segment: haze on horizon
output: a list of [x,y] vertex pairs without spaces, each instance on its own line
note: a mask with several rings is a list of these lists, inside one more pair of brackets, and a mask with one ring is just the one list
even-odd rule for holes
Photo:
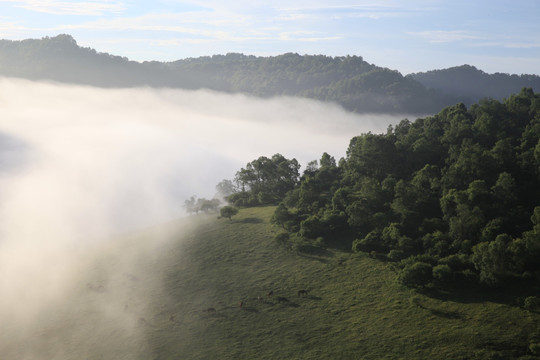
[[51,1],[41,2],[26,0],[0,0],[0,38],[15,40],[70,34],[83,46],[138,61],[167,61],[233,52],[265,56],[292,52],[302,54],[321,54],[330,56],[359,55],[372,64],[398,70],[404,74],[469,64],[489,73],[540,74],[540,3],[532,0],[502,1],[482,1],[416,0],[404,2],[395,0],[362,0],[335,2],[326,0],[286,2],[239,1],[225,3],[217,1],[185,0],[146,2],[142,1],[104,0]]

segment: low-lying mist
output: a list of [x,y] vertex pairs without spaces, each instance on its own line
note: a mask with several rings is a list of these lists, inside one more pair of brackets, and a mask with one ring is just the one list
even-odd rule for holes
[[[280,153],[288,158],[295,158],[303,165],[327,152],[338,159],[344,155],[351,137],[367,131],[382,132],[406,116],[357,115],[346,112],[337,106],[303,99],[287,98],[261,99],[203,91],[141,89],[103,89],[6,79],[0,81],[0,294],[0,358],[55,359],[80,358],[143,358],[148,355],[144,333],[136,324],[144,319],[145,304],[159,289],[159,281],[148,275],[151,265],[139,263],[143,252],[148,260],[158,244],[138,244],[128,251],[107,240],[111,235],[135,230],[183,216],[182,203],[192,195],[211,198],[219,181],[233,178],[236,171],[255,158]],[[111,260],[100,268],[97,264],[105,252]]]

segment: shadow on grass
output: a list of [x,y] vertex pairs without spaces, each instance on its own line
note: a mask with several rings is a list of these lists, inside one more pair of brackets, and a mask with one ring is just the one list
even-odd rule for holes
[[286,302],[280,303],[278,304],[284,306],[289,307],[296,308],[300,307],[300,305],[296,303],[292,302],[288,301],[290,302]]
[[324,248],[319,247],[311,245],[304,244],[296,246],[296,250],[299,255],[309,255],[316,256],[329,257],[333,257],[334,255],[333,253]]
[[540,282],[533,279],[527,279],[515,278],[497,287],[492,287],[481,285],[474,281],[469,280],[457,281],[454,285],[449,285],[443,288],[425,288],[417,289],[418,292],[429,297],[444,301],[452,301],[462,303],[478,303],[487,301],[502,304],[514,306],[523,306],[523,302],[526,297],[537,294],[540,290]]
[[248,312],[257,313],[260,311],[254,307],[249,306],[247,307],[245,306],[240,310]]
[[464,317],[460,313],[455,311],[451,311],[435,309],[429,308],[431,309],[428,309],[433,315],[444,318],[451,319],[461,319]]
[[318,261],[322,263],[329,263],[329,260],[327,259],[312,255],[302,253],[298,252],[297,251],[297,255],[304,258]]
[[259,218],[249,217],[250,218],[241,219],[243,220],[238,220],[238,222],[243,223],[252,224],[256,224],[263,223],[263,220]]
[[436,316],[448,319],[461,319],[464,317],[459,312],[455,311],[451,311],[438,309],[426,306],[422,304],[418,297],[413,297],[411,303],[413,304],[419,308],[429,311],[431,314]]

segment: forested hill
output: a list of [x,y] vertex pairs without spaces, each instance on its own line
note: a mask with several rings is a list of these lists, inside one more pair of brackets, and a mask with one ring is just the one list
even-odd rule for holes
[[12,41],[0,40],[0,75],[33,79],[47,79],[64,82],[108,87],[145,86],[197,89],[205,88],[220,91],[246,94],[263,97],[282,96],[298,96],[339,103],[347,109],[356,112],[372,112],[422,114],[438,112],[444,106],[455,103],[455,99],[433,90],[429,90],[414,80],[403,76],[399,72],[371,65],[358,56],[337,57],[300,55],[291,53],[273,57],[258,57],[239,54],[216,55],[211,57],[192,58],[173,62],[134,62],[125,58],[97,52],[93,49],[80,47],[70,35],[60,35],[55,37],[36,40]]
[[372,253],[396,261],[401,261],[403,283],[417,285],[429,283],[475,280],[488,285],[496,285],[522,278],[540,278],[540,138],[540,96],[528,88],[502,102],[488,98],[468,108],[462,103],[444,109],[437,115],[410,121],[404,120],[385,134],[363,134],[352,138],[344,158],[338,161],[324,152],[319,162],[310,162],[300,178],[296,160],[289,161],[278,154],[269,159],[262,157],[250,163],[235,175],[239,191],[228,197],[236,206],[248,206],[268,203],[279,204],[272,220],[286,230],[282,238],[324,246],[347,245],[357,251]]
[[407,77],[416,80],[428,88],[438,90],[448,95],[455,96],[468,105],[477,102],[483,98],[488,97],[498,100],[502,100],[526,87],[535,89],[537,92],[540,88],[540,76],[534,75],[513,75],[501,73],[488,74],[471,65],[463,65],[446,69],[417,73],[408,75]]
[[433,90],[429,90],[414,80],[405,77],[399,72],[369,64],[358,56],[336,57],[289,54],[272,57],[258,57],[239,54],[231,54],[182,60],[169,64],[174,71],[198,74],[198,83],[205,87],[228,92],[240,92],[262,97],[279,96],[298,96],[339,103],[347,109],[356,112],[372,112],[422,114],[437,112],[447,104],[455,102],[455,98]]
[[[420,74],[404,76],[398,72],[367,63],[359,56],[332,57],[320,55],[300,55],[291,53],[270,57],[259,57],[240,54],[217,55],[210,57],[191,58],[172,62],[159,62],[155,61],[139,63],[126,58],[98,52],[94,49],[81,47],[70,35],[59,35],[55,37],[18,41],[0,40],[0,75],[33,79],[45,79],[63,82],[108,87],[121,87],[144,86],[190,89],[206,89],[265,97],[280,96],[298,96],[339,103],[350,111],[361,112],[415,114],[423,115],[437,113],[444,107],[454,104],[464,96],[471,97],[469,92],[454,92],[451,81],[446,85],[427,83],[423,86]],[[484,88],[472,87],[475,97],[492,96],[493,85]],[[515,85],[503,81],[500,85],[501,93],[515,93]]]

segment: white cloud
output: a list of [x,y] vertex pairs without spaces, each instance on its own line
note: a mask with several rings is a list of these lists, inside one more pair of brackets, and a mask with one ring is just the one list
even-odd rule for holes
[[289,3],[284,7],[277,8],[281,11],[288,12],[307,12],[312,13],[316,12],[320,13],[345,12],[351,12],[355,13],[362,12],[380,12],[384,10],[395,10],[402,7],[387,2],[381,3],[352,4],[342,5],[328,5],[327,2],[318,5],[311,3],[307,4],[304,6],[299,6],[296,2],[294,7],[288,7]]
[[413,36],[421,38],[431,43],[447,43],[468,41],[470,46],[479,47],[496,47],[510,49],[532,49],[540,47],[540,43],[537,38],[529,38],[522,36],[518,39],[514,37],[506,35],[489,34],[479,33],[462,30],[449,31],[441,30],[432,30],[434,31],[407,32],[407,34]]
[[306,30],[296,30],[296,26],[292,27],[291,31],[284,31],[283,27],[254,27],[253,23],[258,21],[249,16],[234,14],[225,17],[211,12],[203,11],[201,12],[166,13],[155,13],[131,18],[127,17],[111,19],[101,19],[83,23],[58,26],[55,30],[69,32],[75,30],[139,31],[178,34],[189,35],[186,37],[173,39],[169,38],[153,39],[149,38],[150,43],[170,46],[185,43],[199,44],[210,41],[238,42],[275,40],[288,41],[310,42],[338,40],[341,36],[328,36],[319,32]]
[[531,49],[540,48],[540,41],[536,39],[529,39],[529,41],[523,41],[527,39],[509,39],[505,40],[503,39],[499,39],[491,41],[482,42],[475,44],[476,46],[497,47],[505,48],[510,49]]
[[6,36],[10,36],[14,34],[16,34],[20,32],[24,32],[29,30],[29,28],[23,26],[18,23],[19,22],[13,21],[0,21],[0,35]]
[[310,42],[331,41],[338,40],[341,38],[338,36],[320,36],[318,33],[306,31],[294,31],[292,32],[283,32],[279,34],[279,39],[283,41],[293,41],[306,42]]
[[482,37],[476,34],[467,31],[461,30],[448,31],[444,30],[427,30],[429,31],[411,32],[407,32],[407,34],[413,36],[421,38],[426,40],[431,43],[444,43],[461,41],[470,40],[475,40],[482,39]]
[[501,45],[504,47],[512,49],[527,49],[540,48],[540,42],[536,41],[532,41],[530,42],[511,42]]
[[[160,13],[151,13],[133,17],[119,17],[111,19],[102,19],[74,24],[70,24],[58,26],[58,29],[67,29],[116,30],[120,31],[133,30],[146,30],[195,33],[198,32],[204,33],[206,29],[230,27],[237,27],[249,25],[250,21],[249,17],[240,15],[230,14],[226,16],[218,16],[211,12],[201,11],[203,12]],[[198,28],[202,30],[195,30]],[[213,32],[209,30],[208,33]]]
[[69,1],[41,0],[0,0],[2,2],[14,3],[16,7],[23,8],[27,10],[44,13],[60,15],[90,15],[94,16],[103,15],[109,13],[119,13],[126,9],[122,2],[104,0],[98,1]]

